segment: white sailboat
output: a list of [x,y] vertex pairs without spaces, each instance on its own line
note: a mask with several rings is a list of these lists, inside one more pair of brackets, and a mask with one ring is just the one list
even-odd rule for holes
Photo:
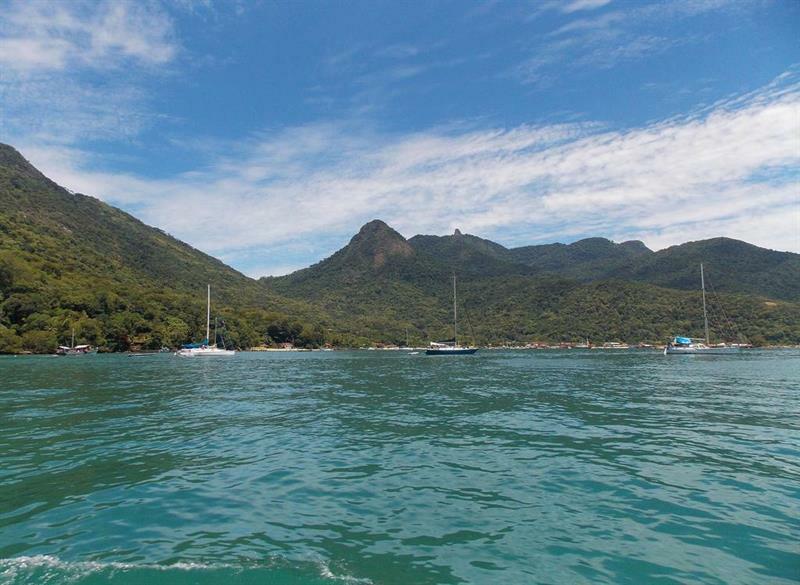
[[463,347],[458,345],[457,338],[457,308],[456,277],[454,273],[453,278],[453,299],[454,321],[454,335],[453,342],[431,342],[429,347],[426,351],[426,355],[467,355],[476,353],[479,349],[475,347]]
[[207,290],[207,320],[206,337],[201,343],[184,345],[176,354],[181,357],[229,357],[234,356],[236,351],[218,348],[216,342],[216,331],[215,334],[215,342],[209,345],[210,325],[210,283]]
[[735,353],[739,350],[739,346],[732,346],[723,344],[719,345],[711,345],[710,340],[706,300],[705,283],[703,264],[701,262],[700,267],[705,339],[701,339],[677,336],[667,344],[664,350],[664,355],[723,354]]
[[56,355],[63,356],[71,356],[84,355],[97,352],[93,350],[92,346],[87,344],[83,345],[75,345],[75,331],[73,327],[72,332],[72,340],[70,346],[59,346],[56,351]]

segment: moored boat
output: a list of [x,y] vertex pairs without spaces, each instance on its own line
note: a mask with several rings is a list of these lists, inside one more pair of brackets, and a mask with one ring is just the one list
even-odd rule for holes
[[722,344],[716,345],[709,345],[702,339],[691,338],[676,336],[673,340],[668,343],[664,350],[665,355],[696,354],[727,354],[739,352],[739,346]]
[[176,355],[182,357],[230,357],[234,356],[236,351],[217,347],[216,338],[214,344],[209,344],[210,328],[210,283],[207,290],[207,319],[206,338],[199,343],[193,344],[187,344],[177,351]]
[[743,344],[727,344],[723,343],[711,345],[710,340],[710,335],[706,297],[704,268],[701,262],[700,267],[703,312],[705,337],[701,339],[682,336],[675,336],[671,341],[667,343],[664,349],[664,355],[705,355],[728,354],[737,353]]
[[431,342],[429,346],[426,350],[426,355],[471,355],[478,351],[478,347],[469,347],[459,346],[457,340],[457,304],[456,277],[454,273],[453,278],[453,300],[454,322],[454,336],[452,342],[448,341],[444,342]]
[[97,352],[93,349],[91,345],[77,345],[72,347],[64,346],[59,346],[56,351],[56,355],[63,356],[67,356],[84,355]]
[[75,345],[75,332],[73,327],[72,332],[71,346],[59,346],[56,351],[56,355],[61,356],[74,356],[85,355],[97,352],[98,351],[88,344]]
[[479,348],[473,347],[464,347],[453,344],[435,342],[431,342],[430,346],[426,350],[426,355],[456,355],[473,354],[477,352]]

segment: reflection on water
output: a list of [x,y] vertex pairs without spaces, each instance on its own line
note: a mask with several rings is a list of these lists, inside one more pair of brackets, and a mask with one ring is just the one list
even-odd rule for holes
[[137,360],[116,356],[0,358],[0,582],[169,583],[532,583],[638,583],[655,581],[697,583],[788,583],[800,579],[800,442],[800,386],[797,351],[750,352],[739,356],[663,356],[655,352],[483,352],[471,357],[438,358],[379,352],[243,354],[221,363],[177,359],[165,354]]

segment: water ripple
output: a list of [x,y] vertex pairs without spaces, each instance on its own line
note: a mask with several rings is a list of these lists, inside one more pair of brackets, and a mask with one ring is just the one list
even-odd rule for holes
[[0,360],[0,583],[147,583],[167,574],[169,583],[546,583],[790,583],[800,580],[800,385],[798,352],[754,352],[732,358],[671,360],[654,352],[484,352],[464,361],[375,352],[240,355],[225,363],[192,363],[163,355],[140,361],[111,356],[69,360],[29,357]]

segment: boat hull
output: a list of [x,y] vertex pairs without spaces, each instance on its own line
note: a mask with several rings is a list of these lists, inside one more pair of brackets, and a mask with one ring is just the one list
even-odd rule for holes
[[664,355],[717,355],[734,354],[739,352],[739,348],[735,347],[704,347],[700,348],[696,347],[666,347],[664,351]]
[[426,355],[468,355],[475,354],[478,350],[478,348],[434,348],[425,350]]
[[186,349],[180,350],[175,354],[181,357],[192,357],[190,358],[199,357],[207,358],[209,357],[213,358],[218,357],[230,357],[234,356],[236,352],[232,350],[212,349],[206,348],[202,348],[198,349]]

